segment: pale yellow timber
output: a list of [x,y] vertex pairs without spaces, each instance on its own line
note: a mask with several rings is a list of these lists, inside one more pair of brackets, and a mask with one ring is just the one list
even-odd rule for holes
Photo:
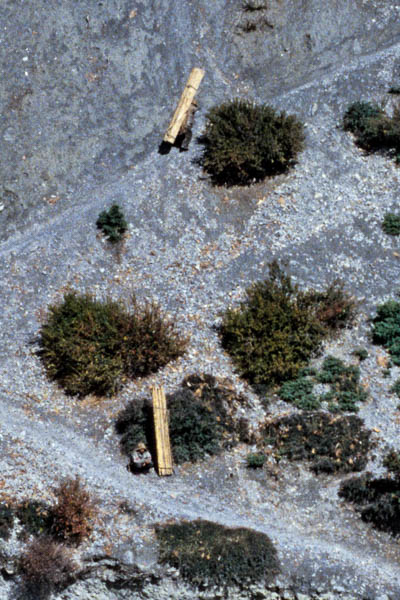
[[197,67],[192,69],[183,92],[181,96],[177,107],[163,139],[166,142],[173,144],[180,130],[181,126],[185,119],[189,109],[205,73],[203,69]]
[[157,471],[160,476],[172,475],[173,471],[171,450],[169,433],[168,414],[165,395],[163,388],[157,387],[152,387],[153,408],[153,412],[155,436],[157,460],[156,459]]

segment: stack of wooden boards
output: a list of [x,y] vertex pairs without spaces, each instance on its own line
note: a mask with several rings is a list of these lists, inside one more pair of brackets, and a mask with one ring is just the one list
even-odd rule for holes
[[171,121],[164,136],[163,141],[170,144],[174,144],[177,136],[190,108],[204,75],[204,70],[199,68],[193,68],[190,74],[187,82]]

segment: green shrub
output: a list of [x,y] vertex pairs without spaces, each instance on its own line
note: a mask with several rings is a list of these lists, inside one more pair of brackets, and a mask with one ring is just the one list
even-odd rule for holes
[[186,521],[158,526],[156,532],[160,548],[160,562],[167,564],[178,569],[182,578],[198,586],[212,585],[226,587],[234,585],[245,588],[249,583],[262,582],[270,582],[280,569],[275,548],[269,538],[264,534],[244,528],[231,528],[207,521],[197,520],[190,522]]
[[365,348],[361,348],[361,347],[355,349],[352,354],[357,357],[360,361],[363,361],[367,359],[368,357],[368,352]]
[[279,114],[268,105],[257,106],[251,102],[236,99],[213,108],[207,115],[206,129],[201,141],[204,145],[204,151],[201,163],[206,172],[210,174],[215,184],[237,185],[247,185],[253,182],[262,180],[267,176],[283,172],[294,163],[297,154],[303,150],[304,138],[303,125],[293,116],[286,116],[283,112]]
[[104,234],[110,242],[115,243],[121,241],[125,232],[127,231],[128,225],[120,208],[118,205],[114,204],[108,211],[102,211],[99,216],[96,222],[97,228],[101,229]]
[[355,503],[363,520],[367,522],[371,522],[376,528],[397,535],[400,533],[400,454],[391,450],[386,456],[383,462],[388,471],[388,477],[374,478],[368,473],[358,478],[354,477],[348,480],[341,485],[339,492],[339,496],[350,502]]
[[385,346],[391,355],[392,362],[397,365],[400,365],[400,303],[392,300],[391,299],[377,308],[377,313],[373,320],[372,333],[373,342]]
[[266,461],[266,455],[260,452],[256,452],[258,453],[249,453],[246,457],[247,467],[250,468],[254,469],[263,467]]
[[383,109],[375,104],[367,102],[356,102],[349,107],[344,116],[344,129],[352,132],[355,136],[357,145],[369,151],[382,150],[391,150],[398,154],[400,150],[400,112],[396,108],[392,117],[387,116]]
[[370,444],[370,431],[364,428],[361,419],[353,415],[341,417],[335,417],[323,412],[315,412],[313,413],[298,413],[280,418],[276,420],[265,424],[262,430],[262,437],[264,444],[272,444],[275,448],[275,455],[278,459],[283,456],[291,460],[310,460],[312,470],[317,473],[322,472],[329,473],[359,471],[366,466]]
[[383,464],[386,468],[389,473],[399,480],[399,488],[400,486],[400,453],[392,450],[384,457]]
[[34,539],[24,551],[20,560],[20,568],[23,581],[28,589],[29,597],[42,598],[47,598],[52,592],[60,590],[73,581],[77,566],[73,560],[70,551],[62,545],[55,542],[51,538],[41,537],[43,538]]
[[387,213],[384,218],[382,224],[382,228],[385,233],[389,235],[396,236],[400,235],[400,215],[391,213]]
[[56,503],[52,509],[53,515],[52,533],[58,538],[72,544],[79,544],[91,534],[93,527],[93,523],[96,513],[96,506],[94,501],[87,490],[83,485],[79,477],[65,479],[55,490]]
[[332,284],[326,292],[300,291],[275,261],[270,264],[269,278],[262,282],[257,282],[247,289],[246,298],[238,308],[229,309],[225,312],[220,329],[222,345],[230,355],[240,374],[252,384],[260,384],[273,385],[296,377],[299,372],[319,350],[323,339],[351,321],[355,310],[355,301],[346,294],[338,283]]
[[41,349],[40,353],[49,377],[57,381],[64,389],[67,394],[83,396],[91,393],[106,396],[114,394],[120,387],[124,378],[146,376],[183,354],[188,341],[177,334],[173,321],[163,316],[157,305],[150,303],[140,306],[133,297],[131,313],[123,303],[109,300],[103,301],[97,300],[89,294],[79,295],[75,292],[66,294],[61,304],[50,306],[47,319],[41,329]]
[[279,394],[282,399],[290,403],[303,410],[313,410],[320,407],[320,401],[318,397],[313,394],[313,390],[314,384],[312,380],[306,377],[298,377],[296,380],[285,382],[279,390]]
[[[240,396],[236,396],[230,387],[219,384],[212,375],[191,375],[184,379],[180,388],[176,392],[167,395],[167,403],[169,414],[169,427],[172,451],[174,461],[178,464],[188,461],[194,462],[207,456],[217,454],[224,448],[229,448],[235,445],[240,439],[248,442],[248,428],[242,420],[235,420],[233,414],[235,404],[244,402]],[[140,441],[144,441],[148,447],[152,447],[152,415],[150,405],[142,400],[138,399],[129,404],[118,417],[116,424],[116,431],[121,436],[121,447],[124,454],[129,454]]]
[[52,507],[41,501],[33,500],[26,500],[19,504],[16,509],[16,514],[21,523],[24,527],[25,531],[23,537],[24,537],[28,534],[37,536],[46,535],[50,535],[53,527],[53,518]]
[[375,103],[359,101],[351,104],[345,113],[343,121],[344,129],[353,133],[357,134],[364,131],[368,126],[369,121],[372,119],[378,118],[384,115],[384,110]]
[[153,421],[151,404],[139,398],[137,398],[129,403],[121,412],[118,416],[115,425],[116,433],[121,436],[120,441],[121,449],[124,454],[129,455],[133,452],[139,443],[143,442],[147,447],[151,446],[152,441]]
[[244,2],[242,7],[243,11],[248,12],[255,12],[264,10],[267,8],[267,4],[265,2],[261,2],[252,0],[249,0]]
[[0,503],[0,538],[7,540],[10,538],[11,534],[14,524],[14,510],[10,505],[5,503]]
[[[321,407],[321,402],[328,402],[328,408],[333,412],[345,411],[354,412],[358,411],[358,403],[366,401],[368,394],[359,383],[360,371],[358,367],[353,365],[347,366],[338,358],[327,356],[323,363],[320,371],[301,370],[297,379],[284,383],[278,392],[282,399],[293,404],[303,410],[314,410]],[[317,396],[312,392],[316,382],[331,385],[330,390],[324,394]]]
[[390,387],[390,392],[395,393],[400,399],[400,379],[397,379],[391,388]]

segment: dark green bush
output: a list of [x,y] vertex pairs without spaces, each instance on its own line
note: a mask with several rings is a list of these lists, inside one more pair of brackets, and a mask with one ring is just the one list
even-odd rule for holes
[[25,530],[23,538],[28,534],[38,536],[51,534],[53,523],[53,518],[52,507],[42,501],[32,500],[26,500],[19,504],[16,509],[16,514]]
[[359,101],[351,104],[345,113],[343,120],[344,129],[353,133],[363,132],[368,126],[369,121],[372,119],[378,118],[384,115],[384,110],[375,103]]
[[391,150],[398,154],[400,150],[400,114],[398,109],[394,110],[393,117],[389,117],[384,110],[375,104],[367,102],[356,102],[349,107],[344,116],[344,129],[352,132],[355,136],[357,145],[369,151],[382,150]]
[[326,292],[300,291],[298,286],[292,283],[290,278],[275,261],[270,266],[269,278],[262,282],[257,282],[247,289],[247,297],[238,308],[228,309],[224,315],[220,331],[222,344],[232,358],[241,375],[251,383],[271,385],[295,378],[302,367],[306,366],[312,356],[316,354],[321,346],[322,340],[352,320],[355,309],[355,301],[347,295],[340,284],[336,283],[330,286]]
[[352,354],[357,357],[360,361],[363,361],[367,359],[368,357],[368,352],[365,348],[361,348],[361,347],[355,349]]
[[177,334],[173,321],[163,316],[157,305],[150,303],[140,306],[133,297],[131,313],[121,302],[97,300],[89,294],[79,295],[75,292],[66,294],[61,304],[50,306],[47,319],[41,329],[41,354],[48,376],[56,381],[63,387],[67,394],[83,396],[91,393],[99,395],[112,395],[119,389],[125,378],[134,378],[147,375],[182,355],[188,341]]
[[376,528],[397,535],[400,533],[400,454],[396,452],[392,451],[388,453],[383,462],[388,471],[388,477],[374,478],[368,473],[358,478],[354,477],[348,480],[341,485],[339,492],[339,496],[356,505],[364,521],[373,523]]
[[115,243],[121,241],[128,227],[128,225],[120,208],[118,205],[114,204],[108,211],[102,211],[99,216],[96,222],[97,228],[101,229],[104,234],[110,242]]
[[263,467],[266,461],[266,455],[260,452],[256,452],[258,453],[249,453],[246,457],[247,467],[250,468],[254,469]]
[[172,524],[160,525],[155,529],[160,548],[160,562],[178,568],[182,578],[198,586],[219,586],[226,587],[234,585],[245,588],[249,583],[262,582],[270,582],[279,571],[279,564],[276,551],[270,539],[264,534],[244,528],[229,528],[209,521],[197,520],[192,522],[184,521]]
[[5,503],[0,503],[0,538],[7,540],[10,538],[11,534],[14,524],[14,510],[10,505]]
[[257,1],[253,0],[248,0],[243,3],[242,7],[243,11],[248,12],[255,12],[264,10],[267,8],[267,4],[264,2]]
[[151,404],[139,398],[137,398],[126,406],[117,417],[115,427],[117,434],[121,436],[120,441],[121,448],[124,454],[128,455],[132,453],[140,442],[145,443],[147,447],[150,447],[152,442],[153,418],[152,420]]
[[392,300],[389,301],[381,305],[377,308],[377,313],[372,321],[373,325],[372,330],[372,337],[374,343],[383,345],[391,353],[391,358],[394,364],[400,365],[400,303]]
[[206,129],[201,141],[204,145],[204,151],[201,162],[206,172],[210,174],[214,183],[230,185],[247,185],[253,182],[262,180],[267,176],[283,172],[294,163],[297,155],[303,149],[304,139],[303,125],[293,116],[286,116],[283,112],[279,114],[272,108],[266,105],[258,106],[248,101],[234,100],[213,108],[208,114]]
[[385,233],[389,235],[396,236],[400,235],[400,214],[388,213],[387,212],[382,223],[382,228]]
[[397,379],[396,381],[390,389],[391,392],[394,393],[400,398],[400,379]]
[[[167,395],[167,403],[169,414],[169,427],[173,457],[177,464],[188,461],[196,461],[219,452],[224,448],[232,447],[240,439],[247,441],[248,431],[246,425],[240,420],[235,420],[233,414],[234,404],[244,402],[241,397],[234,394],[230,387],[219,384],[212,375],[190,375],[183,381],[180,389],[173,393]],[[150,406],[142,400],[138,399],[129,404],[119,416],[116,423],[116,431],[121,436],[121,447],[124,454],[129,454],[136,446],[138,442],[145,441],[149,448],[152,444],[152,418]]]
[[399,481],[399,488],[400,486],[400,453],[392,450],[385,457],[382,464],[386,467],[387,471]]
[[310,460],[312,470],[317,473],[322,472],[329,473],[359,471],[366,466],[370,444],[370,431],[364,428],[361,419],[353,415],[341,417],[335,417],[323,412],[315,412],[313,413],[298,413],[278,419],[272,422],[266,423],[262,430],[262,438],[265,444],[272,444],[275,448],[275,454],[277,458],[284,456],[290,460]]

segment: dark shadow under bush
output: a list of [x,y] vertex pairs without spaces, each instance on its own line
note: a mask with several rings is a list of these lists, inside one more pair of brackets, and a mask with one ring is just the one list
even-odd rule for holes
[[300,369],[307,365],[312,356],[316,354],[320,348],[323,339],[351,322],[355,313],[356,303],[343,289],[337,281],[324,292],[318,292],[311,290],[303,292],[290,279],[274,260],[270,265],[269,277],[263,282],[257,282],[247,289],[247,297],[238,308],[229,309],[225,312],[220,330],[222,345],[230,355],[241,376],[254,385],[273,385],[296,377]]
[[164,316],[158,306],[151,302],[140,306],[133,297],[130,312],[123,303],[109,300],[101,301],[89,295],[80,295],[74,292],[65,294],[62,304],[50,306],[48,317],[41,329],[41,349],[40,354],[49,377],[55,380],[63,387],[67,394],[83,396],[91,393],[99,395],[112,395],[119,389],[125,378],[134,378],[148,375],[184,353],[188,340],[178,335],[173,321]]
[[10,505],[5,503],[0,503],[0,538],[7,540],[10,538],[11,534],[14,524],[14,510]]
[[359,477],[353,477],[344,482],[341,486],[339,492],[339,496],[350,502],[355,503],[360,513],[362,519],[367,522],[371,522],[376,528],[396,535],[400,534],[400,454],[392,451],[384,458],[384,464],[388,471],[388,477],[373,478],[372,473],[367,473]]
[[285,457],[290,460],[307,460],[311,462],[311,468],[315,473],[323,472],[327,473],[361,471],[367,463],[370,446],[370,431],[364,428],[362,420],[353,415],[340,417],[335,417],[323,412],[315,412],[313,413],[298,413],[278,419],[265,425],[262,429],[262,436],[263,444],[274,445],[276,458]]
[[[167,395],[167,403],[169,414],[169,426],[172,450],[174,460],[177,464],[188,461],[194,462],[203,458],[207,455],[213,455],[236,444],[239,439],[248,440],[247,424],[242,420],[236,420],[233,415],[235,403],[243,403],[243,399],[235,394],[230,387],[219,383],[212,375],[189,375],[177,391]],[[127,455],[143,440],[150,449],[153,444],[151,436],[152,428],[152,417],[150,404],[138,398],[130,403],[119,415],[116,424],[116,431],[121,436],[121,449]]]
[[165,563],[178,569],[182,578],[198,586],[221,586],[226,587],[234,585],[245,588],[249,583],[264,582],[270,582],[279,571],[279,564],[275,548],[267,535],[251,530],[243,528],[229,528],[209,521],[198,520],[190,522],[186,521],[172,524],[160,525],[155,528],[160,547],[160,562]]
[[285,112],[277,113],[272,107],[265,105],[258,106],[249,101],[233,100],[212,109],[207,115],[207,123],[204,135],[200,140],[204,147],[201,163],[206,172],[210,174],[214,183],[230,185],[246,185],[263,179],[267,176],[283,172],[294,163],[298,153],[303,149],[304,141],[303,125],[293,116],[286,116]]

